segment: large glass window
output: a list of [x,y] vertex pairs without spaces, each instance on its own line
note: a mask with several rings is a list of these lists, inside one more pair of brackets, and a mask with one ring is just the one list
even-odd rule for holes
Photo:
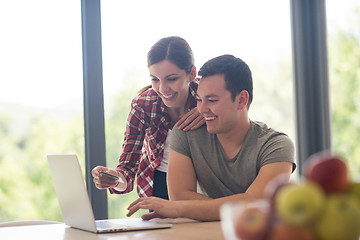
[[10,1],[0,1],[0,27],[1,31],[0,46],[0,151],[0,222],[6,221],[35,219],[62,220],[46,157],[47,154],[68,153],[77,153],[84,168],[84,140],[82,86],[81,12],[79,1],[68,0],[60,1],[36,0],[14,0]]
[[[131,99],[136,95],[136,91],[150,83],[150,79],[146,62],[146,55],[151,46],[160,38],[173,35],[181,36],[187,40],[192,48],[195,56],[196,66],[199,69],[205,61],[222,54],[233,54],[247,62],[252,70],[254,82],[254,100],[250,108],[250,119],[266,122],[269,126],[287,133],[295,143],[293,91],[291,63],[291,43],[290,10],[289,1],[249,1],[227,0],[223,1],[185,0],[180,2],[163,0],[145,1],[129,1],[101,0],[102,28],[103,62],[106,128],[107,165],[112,168],[116,167],[121,150],[121,146]],[[124,217],[127,205],[136,198],[138,194],[134,193],[123,195],[109,195],[109,217]]]
[[329,61],[329,70],[332,122],[332,146],[334,151],[345,158],[348,163],[352,179],[360,179],[360,147],[359,143],[360,135],[360,123],[359,119],[360,105],[360,60],[360,5],[359,1],[353,0],[340,3],[341,2],[333,0],[327,2],[328,49]]

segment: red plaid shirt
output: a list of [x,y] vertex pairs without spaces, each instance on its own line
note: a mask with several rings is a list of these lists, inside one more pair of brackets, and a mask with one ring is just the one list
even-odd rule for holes
[[[152,196],[154,170],[159,166],[162,159],[168,131],[171,125],[171,117],[165,110],[165,105],[161,99],[151,87],[143,93],[132,100],[131,107],[127,122],[122,151],[116,171],[122,172],[128,183],[126,190],[122,192],[117,191],[111,188],[110,193],[127,193],[133,190],[134,181],[136,176],[138,196],[143,197]],[[196,103],[195,96],[197,87],[197,83],[191,82],[189,92],[190,102],[189,109],[196,107]]]

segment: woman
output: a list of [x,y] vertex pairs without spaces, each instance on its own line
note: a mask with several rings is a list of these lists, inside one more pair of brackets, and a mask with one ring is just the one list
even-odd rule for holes
[[[137,190],[140,197],[156,196],[161,198],[168,199],[166,180],[166,175],[168,159],[168,137],[172,127],[176,124],[185,130],[196,129],[205,122],[202,116],[197,112],[195,96],[197,87],[196,78],[196,70],[192,51],[186,40],[174,36],[161,39],[153,45],[148,54],[147,59],[151,80],[151,85],[143,89],[138,96],[132,100],[131,109],[128,117],[122,152],[116,171],[99,165],[92,170],[95,186],[100,189],[109,188],[111,193],[127,193],[132,191],[135,178],[137,183]],[[101,173],[101,171],[119,176],[123,182],[117,181]]]

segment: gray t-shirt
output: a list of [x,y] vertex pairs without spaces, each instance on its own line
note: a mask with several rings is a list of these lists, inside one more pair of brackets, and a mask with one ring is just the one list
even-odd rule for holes
[[208,133],[205,125],[195,130],[185,132],[174,127],[170,137],[170,148],[175,151],[187,156],[191,158],[193,163],[197,179],[202,191],[211,198],[218,198],[240,193],[244,193],[255,179],[261,167],[269,163],[286,161],[293,163],[293,170],[295,169],[294,146],[291,140],[286,134],[279,132],[267,127],[265,123],[251,121],[250,127],[244,142],[238,154],[233,159],[228,159],[225,155],[221,145],[215,134]]

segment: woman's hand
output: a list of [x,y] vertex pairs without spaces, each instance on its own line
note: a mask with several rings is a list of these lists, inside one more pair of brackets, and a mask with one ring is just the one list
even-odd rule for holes
[[205,123],[205,120],[203,116],[199,112],[196,107],[194,108],[182,116],[176,124],[179,128],[185,131],[197,129]]
[[[116,171],[116,170],[101,166],[96,166],[92,171],[93,180],[97,188],[100,189],[114,188],[119,191],[123,191],[125,190],[127,186],[125,177],[121,173]],[[117,180],[102,173],[100,172],[103,172],[111,174],[119,177],[122,180]]]

